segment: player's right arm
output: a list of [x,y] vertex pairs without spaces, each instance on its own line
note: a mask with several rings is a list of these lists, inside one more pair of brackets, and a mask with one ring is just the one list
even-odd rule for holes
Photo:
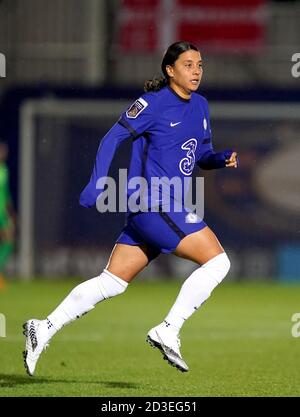
[[126,129],[117,123],[116,123],[103,138],[101,141],[98,149],[94,166],[89,182],[86,186],[82,192],[80,196],[80,205],[89,208],[95,205],[97,199],[103,190],[98,188],[97,183],[99,179],[108,175],[109,168],[116,150],[121,143],[129,137],[128,132]]
[[103,190],[103,188],[99,187],[99,178],[107,177],[112,160],[117,149],[123,141],[130,138],[135,139],[142,135],[145,131],[150,130],[153,124],[153,98],[150,94],[146,94],[137,100],[123,113],[118,121],[103,138],[98,149],[93,171],[89,182],[80,195],[80,204],[85,207],[89,208],[95,205],[99,196]]

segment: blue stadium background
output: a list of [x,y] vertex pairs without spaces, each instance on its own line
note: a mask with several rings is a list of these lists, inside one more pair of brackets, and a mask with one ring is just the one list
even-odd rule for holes
[[[20,133],[19,118],[21,105],[29,99],[54,97],[59,99],[126,100],[131,101],[142,93],[144,79],[158,74],[160,58],[163,48],[159,43],[155,51],[122,51],[118,38],[122,10],[128,2],[117,1],[85,2],[74,9],[74,0],[47,5],[48,14],[33,0],[28,0],[22,4],[16,0],[8,1],[0,1],[0,52],[5,54],[7,62],[7,77],[0,79],[0,137],[8,143],[10,149],[9,164],[11,175],[11,189],[16,208],[19,213]],[[259,198],[253,176],[271,153],[278,150],[279,140],[269,134],[270,126],[262,127],[264,135],[246,146],[242,142],[243,125],[235,127],[240,138],[232,138],[232,143],[241,153],[241,165],[238,173],[222,172],[205,174],[207,187],[205,219],[219,237],[223,245],[231,249],[238,267],[233,273],[233,279],[250,279],[259,277],[263,279],[300,280],[300,227],[299,214],[293,209],[278,210]],[[233,49],[223,54],[221,48],[217,51],[211,51],[205,42],[199,45],[207,62],[201,93],[211,102],[229,103],[265,103],[290,104],[291,108],[300,103],[300,79],[292,76],[292,55],[299,52],[299,32],[300,2],[275,2],[265,1],[263,5],[268,12],[264,20],[265,36],[260,40],[262,49],[250,53]],[[62,217],[66,220],[61,229],[60,242],[63,246],[110,249],[124,222],[124,214],[106,214],[101,216],[94,210],[88,211],[78,206],[78,196],[88,178],[99,141],[105,131],[103,127],[80,130],[76,125],[70,133],[70,158],[65,162],[71,174],[65,196],[66,204],[61,207]],[[165,258],[157,264],[162,275],[176,276],[171,259]],[[124,152],[119,152],[112,167],[115,172],[118,166],[126,166],[130,150],[127,145]],[[297,174],[291,186],[290,196],[300,194]],[[18,243],[15,256],[11,274],[17,274]],[[37,182],[38,194],[49,184]],[[218,126],[214,132],[215,146],[221,146],[218,140]],[[98,12],[98,24],[94,25],[93,10]],[[217,208],[215,204],[214,192],[221,198]],[[269,211],[272,225],[263,220]],[[282,167],[283,178],[290,167]],[[92,58],[102,61],[91,65]],[[293,125],[296,142],[298,132]],[[45,218],[44,228],[50,227]],[[87,145],[86,136],[91,138]],[[281,140],[285,142],[284,131]]]

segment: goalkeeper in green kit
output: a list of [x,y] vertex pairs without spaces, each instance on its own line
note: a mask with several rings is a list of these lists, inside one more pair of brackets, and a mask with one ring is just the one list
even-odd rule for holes
[[6,162],[8,155],[8,148],[5,143],[0,141],[0,290],[4,287],[5,283],[5,279],[3,273],[3,271],[10,256],[13,250],[14,244],[15,218],[13,208],[12,201],[9,190],[9,175],[7,166]]

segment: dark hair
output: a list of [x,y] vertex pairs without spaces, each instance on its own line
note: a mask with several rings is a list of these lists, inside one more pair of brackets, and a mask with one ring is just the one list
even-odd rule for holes
[[144,92],[154,91],[158,91],[167,85],[169,81],[169,77],[166,70],[166,66],[173,65],[180,55],[184,52],[189,50],[193,50],[198,51],[198,48],[192,44],[188,42],[183,41],[179,41],[170,45],[165,53],[161,64],[161,68],[163,76],[158,78],[154,78],[151,80],[147,80],[144,85]]

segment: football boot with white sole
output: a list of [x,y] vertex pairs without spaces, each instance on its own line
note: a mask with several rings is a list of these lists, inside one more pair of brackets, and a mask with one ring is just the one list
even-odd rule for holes
[[38,360],[42,352],[48,347],[49,335],[47,321],[45,320],[41,321],[36,319],[32,319],[23,324],[23,333],[25,337],[25,351],[23,351],[24,365],[27,372],[30,376],[33,376],[36,366]]
[[180,352],[180,340],[179,336],[176,332],[172,331],[167,327],[165,323],[161,323],[161,324],[151,329],[148,333],[146,341],[153,347],[158,348],[163,355],[163,358],[168,361],[169,364],[175,367],[182,372],[187,372],[189,369]]

